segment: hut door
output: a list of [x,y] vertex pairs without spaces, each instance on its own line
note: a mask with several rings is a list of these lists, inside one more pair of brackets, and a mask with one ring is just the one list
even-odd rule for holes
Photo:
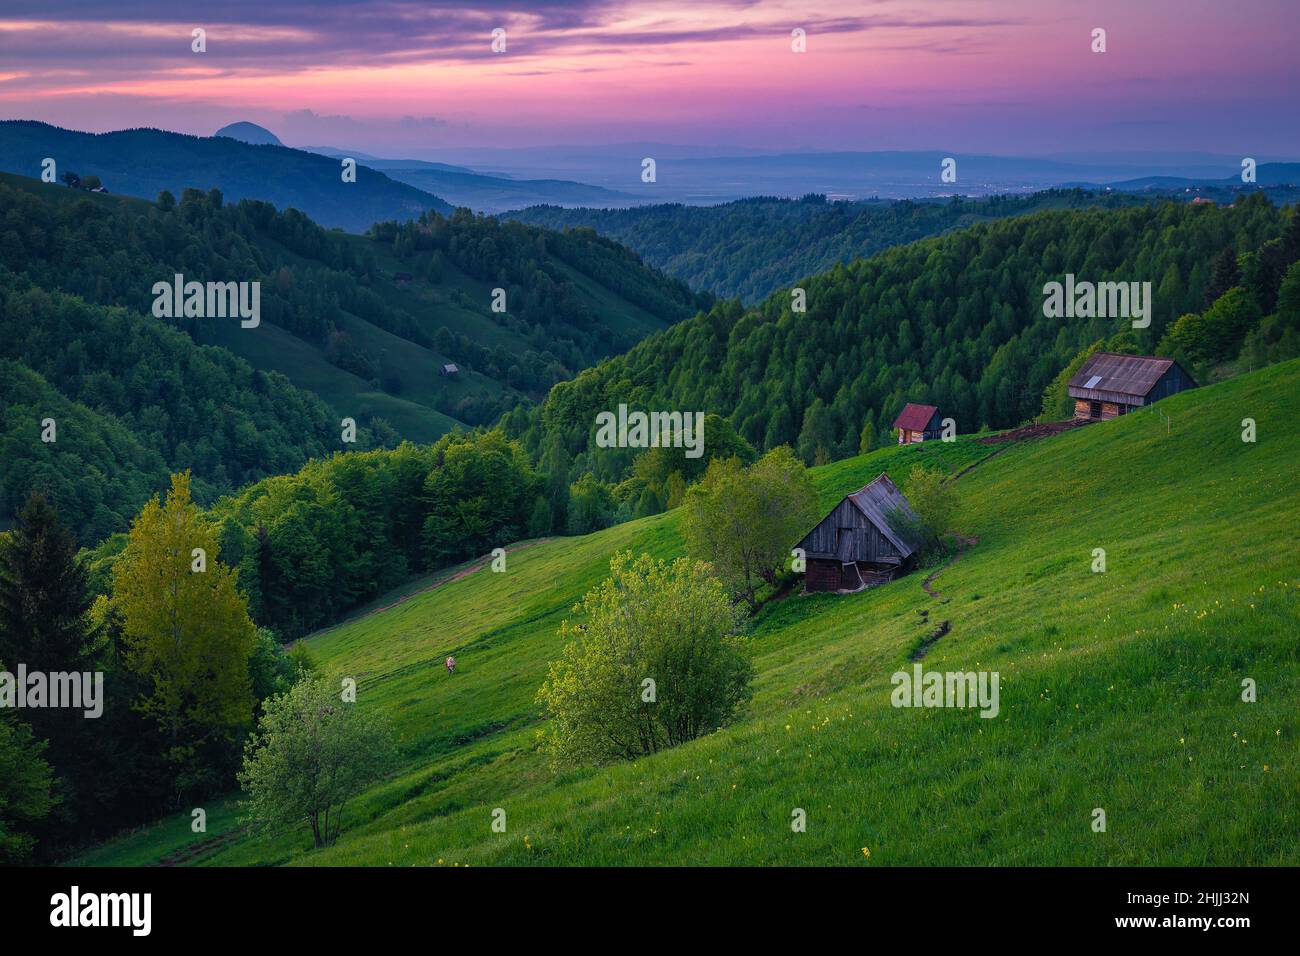
[[837,529],[836,550],[837,557],[841,562],[853,560],[855,552],[854,541],[854,529],[850,527],[841,527]]

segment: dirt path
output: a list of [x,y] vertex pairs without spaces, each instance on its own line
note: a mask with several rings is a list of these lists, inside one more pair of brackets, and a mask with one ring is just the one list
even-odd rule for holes
[[[493,558],[490,553],[469,566],[445,577],[441,578],[418,590],[405,595],[393,602],[344,619],[333,625],[316,631],[302,639],[310,639],[329,632],[339,627],[357,622],[373,615],[389,610],[414,598],[451,583],[462,579],[486,567]],[[550,540],[546,537],[532,540],[506,549],[508,557]]]
[[926,656],[931,646],[951,630],[951,621],[943,620],[936,629],[919,642],[910,654],[909,659],[913,661],[918,661]]
[[216,852],[227,845],[234,842],[244,834],[246,828],[241,826],[222,834],[210,837],[195,844],[174,851],[162,857],[152,865],[160,867],[172,867],[185,865]]
[[970,548],[978,543],[978,538],[971,536],[967,536],[956,534],[957,549],[953,555],[923,581],[923,590],[933,598],[938,598],[941,593],[931,588],[933,582],[941,572],[956,562]]
[[944,484],[954,483],[977,467],[983,464],[1016,446],[1018,442],[1011,442],[1006,444],[980,459],[968,465],[960,471],[944,480]]

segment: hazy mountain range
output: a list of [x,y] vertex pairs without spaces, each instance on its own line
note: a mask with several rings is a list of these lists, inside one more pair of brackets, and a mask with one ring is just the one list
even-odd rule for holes
[[[1080,158],[947,155],[941,151],[763,153],[736,148],[644,143],[499,149],[447,149],[425,158],[390,158],[337,146],[288,147],[272,131],[253,123],[235,122],[205,138],[147,128],[96,134],[62,129],[42,122],[0,121],[0,171],[39,177],[44,159],[54,158],[59,173],[98,174],[107,190],[152,199],[161,189],[219,188],[227,199],[259,198],[283,208],[296,207],[324,225],[361,233],[376,221],[413,219],[428,208],[445,213],[460,205],[488,215],[544,205],[568,208],[617,209],[664,203],[711,205],[754,196],[789,197],[820,193],[832,200],[923,198],[1028,193],[1063,185],[1128,190],[1184,191],[1205,183],[1221,190],[1240,183],[1240,158],[1213,154],[1089,154]],[[1257,180],[1260,185],[1300,183],[1300,163],[1260,162]],[[340,161],[347,156],[358,161],[357,182],[343,182]],[[944,160],[955,160],[955,182],[941,181]],[[647,159],[655,160],[653,181],[642,181]]]

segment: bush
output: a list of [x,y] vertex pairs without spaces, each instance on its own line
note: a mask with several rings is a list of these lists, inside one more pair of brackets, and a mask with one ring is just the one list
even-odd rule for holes
[[706,734],[731,720],[750,697],[753,668],[745,653],[740,630],[745,614],[731,603],[724,588],[703,563],[680,558],[670,564],[644,555],[634,560],[628,551],[611,559],[611,575],[574,610],[576,616],[562,623],[559,635],[570,640],[559,660],[551,663],[548,678],[536,697],[550,719],[542,740],[558,763],[600,763],[643,756]]
[[790,550],[817,518],[817,497],[807,470],[786,445],[772,450],[747,469],[737,458],[712,460],[703,480],[688,491],[685,501],[683,527],[688,553],[709,563],[734,594],[744,598],[752,608],[756,605],[756,593],[761,582],[775,583],[777,573],[789,557]]
[[923,540],[927,549],[936,546],[944,533],[951,530],[958,503],[955,489],[942,470],[916,465],[910,471],[905,495],[916,517],[916,522],[910,522],[902,516],[891,516],[891,526],[904,531],[904,537]]
[[317,848],[334,843],[341,829],[343,808],[347,800],[366,789],[388,770],[392,763],[393,745],[386,725],[356,704],[344,702],[336,684],[308,676],[281,695],[268,699],[256,733],[247,741],[244,764],[238,780],[250,797],[243,804],[248,822],[258,829],[273,830],[292,825],[310,824]]

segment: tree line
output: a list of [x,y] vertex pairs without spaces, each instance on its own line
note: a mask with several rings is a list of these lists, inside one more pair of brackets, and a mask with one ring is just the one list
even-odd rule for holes
[[[1084,348],[1125,331],[1128,349],[1178,355],[1190,321],[1181,318],[1215,297],[1209,327],[1231,329],[1219,349],[1200,352],[1213,363],[1250,345],[1249,361],[1280,360],[1293,349],[1291,287],[1282,278],[1296,256],[1296,211],[1276,208],[1261,194],[1251,194],[1227,209],[1169,202],[1109,210],[1051,211],[1004,219],[900,247],[802,281],[807,312],[797,312],[791,288],[780,291],[753,308],[725,301],[554,387],[541,407],[512,410],[500,426],[524,445],[547,474],[566,466],[572,478],[589,472],[613,489],[636,474],[636,451],[595,447],[595,414],[626,402],[632,408],[703,410],[727,423],[712,433],[760,452],[788,444],[807,465],[858,454],[889,433],[894,419],[908,401],[935,404],[964,432],[1016,426],[1041,414],[1047,388]],[[1128,318],[1052,319],[1043,314],[1043,285],[1068,273],[1094,281],[1151,281],[1154,305],[1149,329],[1132,329]],[[1240,294],[1231,275],[1214,277],[1224,249],[1241,268]],[[1258,310],[1236,315],[1247,298]]]

